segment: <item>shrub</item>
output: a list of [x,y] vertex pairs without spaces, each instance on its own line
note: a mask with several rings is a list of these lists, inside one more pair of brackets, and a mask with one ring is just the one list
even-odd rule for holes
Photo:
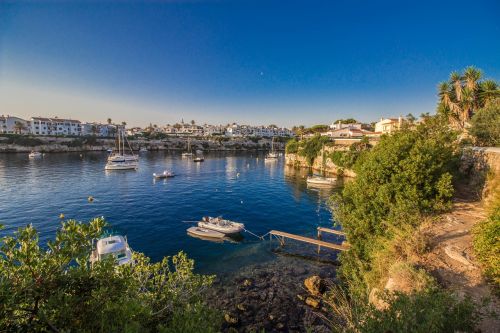
[[288,141],[286,145],[285,150],[287,154],[294,154],[298,152],[299,147],[299,143],[296,139],[292,139]]
[[470,132],[476,139],[476,144],[483,146],[493,146],[497,147],[500,146],[500,98],[497,98],[489,103],[483,108],[479,110],[472,118]]
[[353,292],[358,296],[366,295],[369,285],[366,280],[366,273],[373,269],[372,264],[373,253],[382,247],[382,243],[394,237],[394,231],[402,228],[407,225],[413,228],[420,224],[424,216],[450,207],[453,192],[451,171],[456,169],[455,142],[455,133],[451,132],[441,118],[429,117],[414,130],[408,128],[382,138],[379,144],[365,154],[354,166],[357,176],[354,181],[346,185],[341,196],[334,197],[335,206],[334,211],[335,218],[342,226],[351,244],[351,250],[341,254],[342,265],[340,271],[341,276],[353,284]]
[[70,221],[63,223],[54,240],[49,242],[46,248],[40,246],[38,233],[31,225],[19,229],[14,236],[7,236],[0,239],[0,331],[125,332],[179,331],[175,326],[180,325],[179,318],[184,318],[180,330],[188,328],[192,331],[215,331],[220,323],[220,317],[202,303],[202,292],[212,283],[213,277],[193,274],[194,263],[182,252],[172,258],[165,257],[161,262],[153,263],[143,254],[133,252],[134,265],[115,266],[112,258],[98,262],[91,267],[88,263],[92,240],[100,236],[106,223],[100,217],[87,224]]
[[305,140],[300,143],[299,155],[305,157],[307,161],[308,165],[312,165],[319,152],[320,152],[324,145],[330,141],[328,137],[317,134],[315,136],[309,139]]
[[474,237],[473,240],[474,250],[478,259],[483,264],[485,274],[496,284],[497,292],[500,287],[500,205],[498,205],[493,211],[488,218],[480,222],[474,227],[473,232]]

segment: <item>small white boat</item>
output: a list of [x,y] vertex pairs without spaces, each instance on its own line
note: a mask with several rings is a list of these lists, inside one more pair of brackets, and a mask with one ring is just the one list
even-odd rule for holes
[[146,147],[141,147],[139,151],[140,152],[147,152],[148,151]]
[[108,157],[108,161],[111,162],[123,160],[128,161],[138,161],[139,159],[140,158],[136,155],[122,154],[113,154]]
[[182,157],[192,157],[193,155],[191,145],[190,139],[188,136],[187,151],[188,152],[183,152],[182,155]]
[[327,177],[316,175],[312,175],[314,176],[309,176],[306,181],[308,184],[315,185],[332,185],[336,184],[337,180],[337,178],[333,177]]
[[138,166],[137,162],[127,161],[116,161],[112,162],[108,162],[105,166],[105,170],[135,170],[139,167]]
[[272,140],[271,152],[268,153],[265,158],[265,161],[274,161],[278,159],[278,153],[275,151],[274,146],[274,136]]
[[173,172],[166,170],[162,173],[158,173],[160,174],[153,173],[153,177],[157,179],[161,179],[174,177],[176,175]]
[[217,231],[199,227],[194,226],[187,229],[188,234],[189,234],[200,237],[201,238],[210,238],[221,239],[225,237],[225,234]]
[[112,150],[114,149],[111,148],[107,149],[108,154],[109,153],[112,153],[114,151]]
[[192,157],[193,155],[193,153],[185,152],[183,154],[182,152],[182,157]]
[[120,265],[132,263],[132,251],[129,246],[126,237],[119,235],[114,235],[97,240],[93,245],[93,249],[90,258],[91,265],[92,264],[105,258],[112,256],[115,258],[116,265]]
[[204,161],[204,157],[202,156],[196,156],[193,160],[193,162],[202,162]]
[[213,230],[225,234],[234,234],[239,233],[244,230],[244,224],[235,222],[228,220],[224,219],[221,217],[202,217],[202,221],[198,222],[198,227]]
[[41,152],[32,151],[29,155],[29,158],[41,158],[43,156]]

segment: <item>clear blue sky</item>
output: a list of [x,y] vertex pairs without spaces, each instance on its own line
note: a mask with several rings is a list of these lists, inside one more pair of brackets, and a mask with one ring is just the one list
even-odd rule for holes
[[27,116],[42,114],[103,121],[108,117],[134,125],[173,123],[182,119],[213,123],[239,122],[252,124],[305,125],[330,122],[341,117],[354,117],[364,121],[410,113],[434,112],[436,102],[436,85],[447,78],[450,72],[471,65],[481,68],[488,78],[500,79],[500,1],[374,1],[370,3],[363,1],[179,1],[137,3],[133,1],[99,2],[0,2],[0,113]]

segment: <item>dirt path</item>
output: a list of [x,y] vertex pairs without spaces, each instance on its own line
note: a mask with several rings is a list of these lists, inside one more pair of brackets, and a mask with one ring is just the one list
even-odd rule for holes
[[[455,201],[453,211],[440,217],[440,221],[432,225],[426,232],[429,238],[430,251],[422,260],[421,264],[434,276],[442,286],[455,292],[459,295],[471,297],[476,303],[481,304],[482,300],[488,298],[493,301],[483,309],[484,313],[493,310],[500,315],[500,300],[493,295],[491,288],[487,283],[482,275],[479,264],[474,256],[472,245],[472,237],[471,230],[475,224],[486,217],[484,210],[480,202]],[[489,316],[481,320],[479,328],[482,332],[500,332],[500,320]]]

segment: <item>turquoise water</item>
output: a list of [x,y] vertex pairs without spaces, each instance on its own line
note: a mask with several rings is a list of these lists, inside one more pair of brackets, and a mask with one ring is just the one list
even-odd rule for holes
[[[183,250],[196,260],[197,271],[211,273],[229,272],[252,264],[267,262],[276,258],[276,242],[261,241],[246,232],[242,241],[218,243],[193,238],[186,234],[186,229],[193,224],[182,222],[197,220],[205,215],[222,216],[245,224],[247,229],[261,236],[272,229],[304,235],[313,236],[317,226],[332,226],[332,218],[326,201],[333,191],[340,188],[326,189],[308,188],[305,181],[306,171],[285,167],[283,158],[274,162],[265,162],[263,153],[216,153],[206,154],[205,162],[198,164],[181,157],[180,153],[154,152],[141,153],[140,165],[138,171],[104,171],[105,152],[46,154],[43,159],[29,160],[27,154],[0,154],[0,222],[6,226],[1,235],[11,232],[31,222],[41,234],[41,241],[45,242],[53,236],[60,223],[59,214],[64,213],[66,220],[70,218],[85,221],[97,216],[104,216],[114,231],[126,235],[132,248],[149,256],[155,261]],[[315,246],[289,242],[287,249],[290,253],[314,257]],[[160,172],[166,169],[172,169],[177,177],[165,180],[153,181],[152,172]],[[96,199],[91,203],[86,199],[91,195]]]

